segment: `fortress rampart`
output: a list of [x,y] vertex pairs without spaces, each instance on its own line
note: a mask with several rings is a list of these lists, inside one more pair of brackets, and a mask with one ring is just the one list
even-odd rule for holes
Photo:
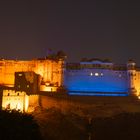
[[[10,60],[0,60],[0,81],[2,100],[2,108],[9,109],[14,109],[23,111],[27,111],[29,106],[31,111],[33,108],[41,103],[43,107],[51,105],[51,101],[41,97],[40,94],[42,91],[46,95],[50,94],[48,93],[54,94],[63,93],[61,92],[66,91],[67,96],[63,96],[70,98],[69,95],[90,96],[94,95],[99,96],[131,96],[131,95],[140,97],[140,70],[133,61],[129,61],[126,65],[117,65],[107,60],[93,59],[89,61],[82,61],[79,63],[68,63],[65,65],[64,59],[59,58],[55,59],[50,58],[38,59],[26,61]],[[53,104],[57,106],[61,106],[60,109],[65,103],[65,106],[73,106],[73,101],[69,100],[62,100],[59,103],[52,100]],[[66,90],[60,90],[64,88]],[[83,98],[86,100],[87,97]]]
[[63,67],[62,69],[63,64],[63,60],[59,59],[60,60],[44,59],[37,59],[35,60],[24,61],[16,60],[0,60],[0,85],[2,85],[10,87],[14,87],[15,77],[15,72],[33,72],[39,75],[40,77],[40,86],[43,85],[52,86],[56,86],[58,87],[62,85],[62,81]]
[[121,93],[126,93],[130,95],[135,95],[139,96],[140,92],[140,72],[138,68],[135,63],[136,62],[130,61],[126,64],[122,65],[117,65],[111,62],[97,59],[95,59],[91,61],[85,61],[78,63],[71,63],[67,64],[64,78],[65,77],[64,81],[65,85],[70,93],[71,94],[77,94],[81,93],[81,95],[86,95],[88,92],[88,95],[92,95],[92,93],[118,93],[123,94]]

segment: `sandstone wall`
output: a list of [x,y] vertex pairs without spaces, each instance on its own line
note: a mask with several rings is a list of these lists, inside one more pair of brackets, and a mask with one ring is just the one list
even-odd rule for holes
[[40,98],[40,104],[42,108],[47,109],[54,107],[61,110],[63,112],[72,113],[76,113],[78,114],[87,116],[87,115],[96,117],[97,116],[108,116],[116,114],[123,112],[140,112],[140,102],[137,98],[133,97],[99,97],[81,96],[45,96],[41,95]]

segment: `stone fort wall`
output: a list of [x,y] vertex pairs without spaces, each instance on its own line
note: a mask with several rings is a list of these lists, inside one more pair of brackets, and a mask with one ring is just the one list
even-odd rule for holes
[[128,96],[129,97],[103,97],[87,96],[64,96],[50,95],[52,96],[44,95],[40,95],[39,98],[40,102],[40,106],[44,109],[56,108],[60,110],[64,113],[72,113],[84,116],[102,117],[103,116],[110,116],[124,112],[140,112],[140,107],[139,109],[140,104],[139,100],[137,98]]
[[65,85],[68,89],[71,93],[71,91],[80,92],[119,92],[128,92],[128,82],[127,71],[121,71],[106,69],[82,69],[80,70],[70,70],[66,71],[65,76]]
[[62,67],[63,61],[59,60],[43,59],[45,60],[35,60],[27,61],[9,60],[0,60],[0,85],[4,85],[6,86],[13,87],[14,85],[15,76],[15,72],[28,72],[32,71],[40,75],[43,84],[44,83],[45,83],[49,85],[58,86],[62,85],[62,76],[63,72]]

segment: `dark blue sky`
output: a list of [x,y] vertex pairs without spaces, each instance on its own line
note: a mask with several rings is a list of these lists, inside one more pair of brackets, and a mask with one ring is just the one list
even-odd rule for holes
[[21,1],[17,0],[1,0],[0,5],[0,56],[6,58],[29,59],[39,57],[43,57],[47,54],[47,50],[50,48],[54,51],[60,50],[64,50],[68,57],[68,61],[79,61],[82,57],[95,58],[109,58],[118,63],[122,63],[126,62],[129,58],[133,58],[140,66],[140,2],[135,0],[131,1],[125,0],[43,0],[25,0]]

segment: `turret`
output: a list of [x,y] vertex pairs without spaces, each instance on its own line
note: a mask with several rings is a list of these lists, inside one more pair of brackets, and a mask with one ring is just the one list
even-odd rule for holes
[[61,74],[60,79],[60,85],[59,86],[63,87],[64,85],[64,80],[65,66],[65,62],[67,61],[65,61],[67,57],[65,53],[64,52],[60,50],[60,51],[57,52],[56,57],[58,58],[60,66],[60,76]]
[[136,72],[136,64],[133,60],[129,60],[127,64],[127,70],[128,84],[128,91],[130,95],[136,95],[137,91],[136,90],[135,84]]

